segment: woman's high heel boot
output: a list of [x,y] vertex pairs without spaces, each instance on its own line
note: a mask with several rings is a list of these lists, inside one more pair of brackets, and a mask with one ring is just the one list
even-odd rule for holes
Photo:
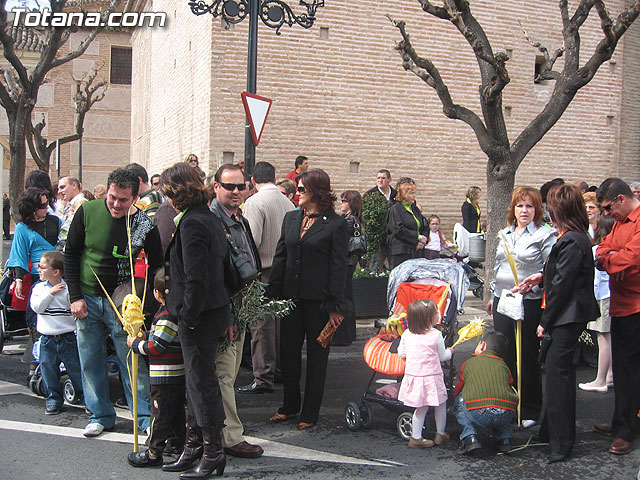
[[209,478],[215,472],[217,476],[222,476],[226,463],[226,456],[222,444],[222,434],[224,424],[211,427],[202,428],[203,438],[203,453],[199,464],[193,469],[179,475],[182,480],[190,480],[194,479],[201,480]]
[[203,449],[202,433],[200,428],[197,425],[195,417],[188,416],[187,419],[186,435],[184,448],[179,458],[175,461],[171,463],[167,463],[162,466],[163,471],[179,472],[183,472],[192,467],[195,462],[201,458]]

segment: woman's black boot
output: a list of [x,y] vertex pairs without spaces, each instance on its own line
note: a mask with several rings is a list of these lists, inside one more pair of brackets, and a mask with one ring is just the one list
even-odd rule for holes
[[179,458],[175,461],[171,463],[167,463],[162,466],[163,471],[178,472],[183,472],[192,467],[195,462],[201,458],[203,449],[202,440],[202,434],[201,429],[197,425],[195,417],[187,416],[186,436],[184,448]]
[[183,480],[197,479],[200,480],[208,478],[215,472],[217,476],[222,476],[226,463],[226,456],[222,444],[222,432],[225,424],[212,427],[202,428],[203,440],[203,453],[199,464],[193,469],[183,473],[179,476]]

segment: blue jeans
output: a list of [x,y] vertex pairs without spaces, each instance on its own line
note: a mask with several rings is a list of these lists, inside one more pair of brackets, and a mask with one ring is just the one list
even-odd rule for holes
[[[83,375],[83,388],[86,406],[92,413],[89,423],[101,423],[106,429],[114,426],[116,418],[115,410],[109,399],[109,384],[106,366],[106,337],[109,333],[113,340],[121,371],[122,382],[128,405],[133,405],[131,389],[128,373],[131,369],[130,350],[126,343],[127,335],[113,311],[107,298],[84,295],[87,306],[88,316],[83,319],[77,319],[78,347]],[[150,424],[150,395],[149,372],[145,361],[140,361],[139,366],[137,390],[137,404],[138,426],[143,432]]]
[[[464,428],[459,438],[462,440],[471,435],[477,435],[476,426],[483,428],[493,430],[494,441],[498,441],[512,436],[512,431],[509,425],[515,412],[511,410],[490,408],[467,410],[466,405],[461,395],[458,395],[454,404],[456,420]],[[497,413],[496,410],[502,410],[502,413]]]
[[82,377],[75,333],[71,332],[57,336],[42,335],[40,338],[40,351],[39,358],[42,377],[45,386],[47,406],[61,406],[64,402],[63,391],[60,381],[60,363],[63,362],[68,375],[78,395],[82,395]]

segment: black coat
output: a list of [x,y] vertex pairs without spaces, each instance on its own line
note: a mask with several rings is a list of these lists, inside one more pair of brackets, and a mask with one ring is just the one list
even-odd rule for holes
[[[165,300],[169,312],[190,327],[196,327],[200,322],[217,320],[221,317],[213,317],[210,312],[230,304],[230,298],[224,282],[224,267],[228,250],[224,229],[220,220],[205,204],[187,209],[181,219],[165,255],[166,281]],[[227,326],[228,317],[216,330],[216,335],[221,336]]]
[[[365,193],[364,195],[373,194],[377,194],[383,196],[384,196],[380,191],[376,185]],[[390,196],[389,201],[391,202],[395,200],[397,194],[397,190],[390,186]]]
[[350,302],[346,299],[345,284],[348,257],[347,253],[348,243],[347,222],[333,211],[328,211],[316,219],[304,236],[300,238],[301,225],[304,215],[303,209],[286,213],[284,218],[280,238],[277,245],[270,276],[270,295],[282,298],[319,301],[321,310],[326,313],[336,312],[344,315],[351,310]]
[[[414,203],[411,207],[413,215],[407,211],[402,202],[396,201],[389,209],[387,217],[387,237],[390,255],[409,254],[415,255],[419,234],[428,236],[428,225],[425,219]],[[419,229],[413,214],[420,221],[420,227]]]
[[463,226],[468,232],[473,233],[480,233],[480,230],[478,228],[478,223],[480,216],[477,211],[475,207],[471,204],[466,201],[461,205],[461,210],[463,221]]
[[599,307],[594,295],[594,263],[590,239],[586,234],[573,231],[568,231],[560,237],[552,249],[545,265],[543,278],[545,290],[545,306],[540,324],[547,330],[556,326],[574,323],[585,323],[595,320],[600,314]]

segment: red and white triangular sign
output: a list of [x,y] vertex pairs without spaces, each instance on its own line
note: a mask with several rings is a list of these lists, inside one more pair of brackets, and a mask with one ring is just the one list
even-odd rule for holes
[[247,92],[242,92],[241,95],[246,115],[249,123],[254,145],[258,146],[262,132],[271,106],[272,100]]

